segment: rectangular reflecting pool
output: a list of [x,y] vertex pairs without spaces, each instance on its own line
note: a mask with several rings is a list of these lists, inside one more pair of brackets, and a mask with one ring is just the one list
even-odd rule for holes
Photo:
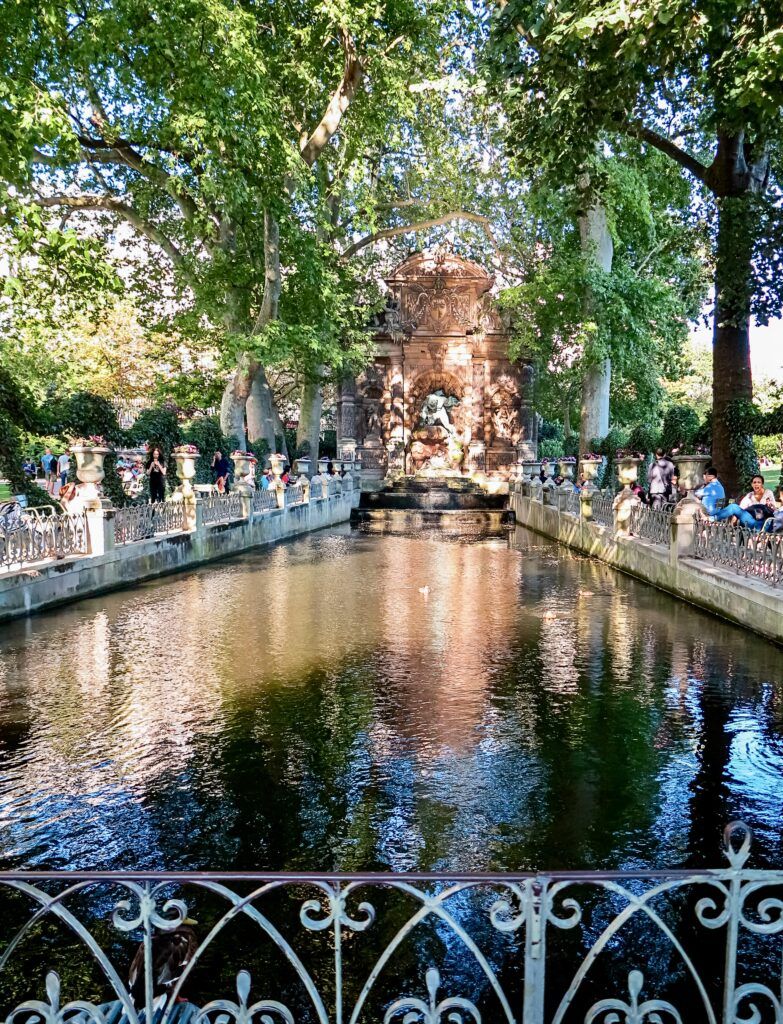
[[0,629],[0,866],[5,868],[469,871],[719,865],[723,825],[740,817],[755,829],[754,864],[780,863],[783,753],[783,652],[758,638],[518,528],[501,536],[364,533],[345,526],[8,625]]

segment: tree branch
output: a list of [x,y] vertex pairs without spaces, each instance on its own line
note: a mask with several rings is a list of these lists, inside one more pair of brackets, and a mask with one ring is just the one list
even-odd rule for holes
[[182,268],[184,264],[184,257],[174,243],[158,228],[144,219],[137,211],[117,197],[109,195],[69,195],[37,196],[32,202],[43,208],[66,208],[72,210],[103,211],[114,213],[126,220],[142,234],[161,248],[175,266]]
[[705,181],[707,167],[694,157],[684,151],[671,140],[644,126],[633,122],[627,122],[627,129],[629,134],[653,146],[679,164],[695,176],[699,181]]
[[363,237],[343,251],[342,257],[347,259],[368,246],[381,240],[405,234],[423,231],[435,227],[457,220],[463,220],[479,224],[493,246],[497,247],[497,243],[492,231],[490,219],[482,215],[466,211],[453,211],[439,217],[417,222],[412,224],[383,229]]
[[300,154],[307,165],[311,168],[329,141],[338,129],[343,116],[353,100],[365,74],[365,64],[356,51],[354,40],[344,27],[340,27],[340,33],[344,55],[344,70],[340,84],[332,95],[319,124],[308,137],[303,137],[300,143]]

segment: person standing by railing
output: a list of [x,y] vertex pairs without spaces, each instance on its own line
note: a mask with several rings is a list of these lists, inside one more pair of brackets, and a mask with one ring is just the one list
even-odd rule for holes
[[216,451],[213,458],[212,465],[213,478],[218,492],[222,494],[228,493],[229,487],[228,481],[231,467],[228,460],[220,451]]
[[648,472],[648,490],[651,507],[655,510],[660,510],[673,496],[673,479],[675,472],[675,467],[662,448],[658,448],[655,453],[656,458]]
[[70,458],[68,452],[64,451],[59,457],[57,461],[57,467],[60,483],[60,489],[64,488],[67,482],[68,473],[70,468]]
[[165,485],[166,469],[164,460],[161,451],[159,447],[154,447],[146,465],[146,472],[149,478],[150,490],[150,498],[152,503],[157,503],[165,501]]

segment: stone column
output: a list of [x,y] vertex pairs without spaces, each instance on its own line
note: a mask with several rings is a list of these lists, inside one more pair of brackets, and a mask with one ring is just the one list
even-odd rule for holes
[[91,555],[96,556],[102,555],[114,549],[115,545],[115,509],[99,507],[85,510],[88,538],[88,548]]
[[402,348],[396,350],[391,354],[390,377],[390,419],[389,428],[390,440],[404,443],[404,421],[403,414],[404,392],[404,373]]
[[342,381],[339,389],[337,449],[338,453],[341,457],[345,449],[355,452],[357,442],[356,405],[356,381],[353,375],[347,375]]

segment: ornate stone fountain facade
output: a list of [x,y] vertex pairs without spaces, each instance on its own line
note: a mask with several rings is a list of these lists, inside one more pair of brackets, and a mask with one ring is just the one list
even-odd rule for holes
[[471,475],[508,476],[518,453],[527,458],[535,455],[537,437],[536,418],[532,405],[533,368],[528,362],[511,363],[508,353],[509,338],[490,293],[495,279],[477,264],[449,252],[419,252],[406,259],[387,280],[389,295],[386,308],[374,319],[376,351],[373,363],[357,377],[343,381],[338,400],[338,439],[342,450],[358,448],[366,476],[379,478],[388,472],[427,475]]

